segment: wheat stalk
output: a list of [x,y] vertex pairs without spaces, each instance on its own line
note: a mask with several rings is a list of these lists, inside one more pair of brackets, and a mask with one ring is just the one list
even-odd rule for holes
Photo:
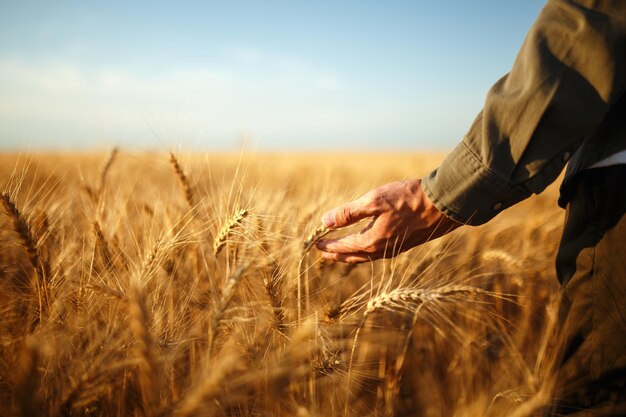
[[100,204],[102,201],[102,197],[106,183],[106,180],[111,167],[113,164],[119,151],[118,147],[114,147],[111,151],[107,159],[102,167],[100,171],[99,180],[97,190],[86,184],[82,188],[88,195],[91,200],[95,203]]
[[241,265],[234,274],[230,275],[220,297],[219,301],[217,302],[212,315],[210,336],[209,345],[209,352],[211,352],[214,346],[215,340],[225,313],[233,297],[236,288],[248,266],[249,265]]
[[481,259],[487,261],[494,260],[499,261],[507,265],[511,265],[517,268],[523,267],[523,260],[515,257],[510,253],[500,249],[493,249],[485,251],[481,255]]
[[[397,366],[401,366],[408,347],[408,343],[417,319],[419,311],[427,304],[460,294],[467,295],[474,295],[478,294],[487,295],[493,295],[492,293],[477,287],[462,285],[448,285],[436,288],[423,288],[401,287],[380,294],[370,299],[367,304],[363,317],[357,326],[351,350],[348,368],[348,382],[347,387],[349,387],[350,378],[352,373],[352,367],[358,339],[364,325],[371,314],[378,311],[387,311],[391,312],[406,311],[413,314],[411,331],[403,349],[403,355],[397,359]],[[346,401],[344,413],[348,412],[349,401]],[[341,304],[343,308],[347,309],[350,304]],[[354,306],[359,304],[357,302],[351,305]]]
[[119,148],[115,147],[111,151],[108,158],[103,166],[101,170],[98,194],[102,194],[104,187],[106,183],[106,179],[111,167],[113,164],[119,152]]
[[107,269],[113,265],[113,258],[111,250],[98,222],[99,221],[93,221],[93,231],[96,238],[96,244],[95,250],[101,255],[102,263],[102,269]]
[[274,265],[269,277],[264,278],[263,282],[266,293],[270,302],[270,306],[274,314],[276,328],[279,332],[284,334],[286,329],[285,320],[285,314],[282,297],[280,296],[282,284],[281,275],[277,262],[273,260]]
[[240,358],[233,354],[228,354],[214,362],[209,372],[194,389],[185,396],[173,414],[177,417],[187,417],[191,416],[206,415],[201,412],[208,402],[219,394],[222,387],[221,385],[225,377],[237,369],[237,366],[240,362]]
[[14,229],[20,238],[21,242],[27,253],[29,261],[35,272],[35,281],[38,294],[39,305],[38,318],[34,324],[35,327],[42,319],[49,306],[49,298],[47,284],[47,279],[44,266],[45,265],[39,253],[37,241],[27,222],[8,193],[2,193],[0,196],[4,209],[12,220]]
[[148,277],[155,269],[159,261],[159,256],[162,252],[164,243],[161,237],[155,243],[152,248],[152,249],[147,255],[142,265],[141,270],[140,276],[144,277]]
[[214,251],[214,255],[217,256],[226,244],[227,240],[237,227],[241,225],[243,220],[248,216],[249,212],[245,209],[238,209],[228,220],[222,227],[214,239],[214,243],[213,247]]
[[145,302],[144,296],[140,288],[138,282],[131,287],[128,306],[129,316],[129,327],[136,340],[136,347],[138,355],[141,361],[140,369],[140,375],[142,400],[144,411],[146,415],[154,415],[160,398],[161,365],[159,361],[156,347],[149,330],[149,316]]
[[474,295],[478,294],[485,295],[494,295],[491,293],[478,287],[463,285],[448,285],[442,287],[429,289],[411,288],[398,288],[381,294],[369,300],[365,314],[366,315],[378,310],[385,310],[393,312],[403,310],[408,311],[412,311],[418,306],[424,303],[436,301],[448,297],[461,294],[466,295]]
[[365,304],[364,299],[368,297],[368,292],[363,291],[364,286],[354,294],[354,295],[345,300],[340,304],[334,306],[327,310],[325,315],[326,319],[332,321],[337,319],[341,319],[349,313],[353,312],[360,309]]
[[50,222],[47,214],[45,210],[42,210],[37,212],[32,223],[33,235],[34,239],[37,243],[37,246],[41,246],[42,244],[50,233]]
[[286,390],[293,381],[306,378],[308,372],[314,369],[315,362],[311,359],[317,355],[319,346],[316,342],[318,334],[318,324],[315,317],[311,316],[306,319],[298,326],[294,330],[286,339],[288,342],[281,351],[279,356],[275,362],[269,364],[267,371],[268,380],[273,381],[272,391],[281,394]]
[[105,285],[95,284],[90,284],[85,287],[85,289],[95,291],[114,298],[118,300],[126,302],[128,299],[127,295],[120,291],[109,287]]
[[12,219],[14,229],[18,234],[27,253],[32,266],[37,269],[38,274],[39,272],[40,261],[37,246],[37,242],[27,222],[8,193],[2,193],[0,198],[1,198],[3,206],[6,212]]
[[169,161],[179,181],[181,187],[185,196],[185,199],[190,207],[194,208],[194,200],[193,191],[188,178],[184,172],[178,160],[172,151],[169,154]]
[[24,341],[17,365],[15,389],[15,394],[22,417],[39,415],[43,405],[39,394],[40,383],[40,379],[37,367],[41,365],[41,356],[40,351],[33,340],[27,337]]
[[305,256],[308,251],[323,237],[327,234],[333,230],[323,225],[321,225],[311,233],[308,237],[303,243],[303,251],[302,255]]
[[302,319],[303,310],[305,312],[309,311],[310,293],[309,282],[307,274],[308,266],[306,261],[308,253],[318,241],[332,230],[323,225],[321,225],[311,233],[303,243],[302,251],[299,262],[298,267],[297,294],[297,313],[298,321],[299,323]]

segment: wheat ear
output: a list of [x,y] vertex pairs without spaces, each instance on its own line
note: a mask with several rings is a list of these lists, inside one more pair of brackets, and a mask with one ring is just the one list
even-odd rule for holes
[[[477,287],[462,285],[447,285],[442,287],[426,289],[420,288],[403,287],[379,294],[368,301],[366,309],[363,316],[356,329],[349,360],[347,377],[348,379],[348,387],[352,371],[353,361],[357,343],[360,333],[370,314],[380,310],[385,310],[393,312],[402,311],[406,311],[413,314],[411,333],[416,321],[419,313],[422,307],[427,303],[437,301],[447,297],[461,294],[472,295],[476,294],[491,295],[495,294]],[[401,361],[402,363],[406,352],[407,346],[405,345]],[[348,411],[349,401],[347,401],[345,407],[345,414]],[[345,309],[347,305],[342,305]]]
[[99,221],[93,221],[93,231],[96,238],[96,249],[101,255],[104,269],[109,268],[113,263],[113,258],[111,250],[98,222]]
[[193,191],[188,178],[184,172],[178,160],[172,151],[169,154],[169,161],[178,179],[186,200],[189,206],[193,208],[194,206],[194,200]]
[[238,209],[228,220],[222,227],[216,236],[214,240],[214,255],[217,256],[226,244],[227,240],[236,228],[240,226],[242,222],[249,214],[248,210],[244,209]]
[[108,158],[102,168],[100,174],[99,193],[100,195],[103,191],[108,173],[116,158],[119,152],[119,148],[115,147],[111,151]]
[[36,287],[38,292],[39,306],[39,316],[38,321],[41,321],[44,313],[47,309],[49,304],[45,270],[43,261],[40,256],[38,248],[37,241],[28,224],[8,193],[2,193],[0,196],[4,209],[13,222],[13,227],[20,238],[21,242],[27,253],[29,261],[34,269],[36,277]]
[[303,243],[303,256],[323,237],[327,234],[333,230],[323,225],[321,225],[311,233],[308,237]]
[[306,261],[308,253],[320,239],[332,230],[323,225],[321,225],[311,233],[303,243],[302,251],[298,267],[297,294],[297,314],[298,322],[300,322],[302,318],[302,312],[305,312],[309,311],[309,303],[310,293],[308,275],[307,277],[308,266]]
[[275,319],[276,328],[280,333],[285,334],[286,327],[285,322],[285,313],[282,298],[280,294],[282,285],[281,274],[277,261],[273,260],[274,265],[271,272],[270,276],[263,280],[265,290],[269,300]]
[[429,289],[409,288],[398,288],[379,295],[369,300],[365,314],[366,315],[378,310],[399,311],[413,311],[415,308],[423,303],[435,301],[451,296],[460,294],[469,295],[481,294],[482,295],[495,295],[490,292],[477,287],[464,285],[448,285],[442,287]]

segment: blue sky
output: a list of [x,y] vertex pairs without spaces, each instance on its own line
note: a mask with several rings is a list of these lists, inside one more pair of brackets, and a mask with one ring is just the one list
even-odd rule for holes
[[59,1],[55,2],[7,1],[0,2],[0,149],[95,149],[113,145],[142,150],[165,150],[173,147],[194,150],[234,149],[244,139],[259,150],[432,149],[450,148],[459,141],[480,109],[489,86],[509,70],[526,33],[542,7],[544,1],[446,1],[434,2],[416,1],[255,1],[190,2],[158,1]]

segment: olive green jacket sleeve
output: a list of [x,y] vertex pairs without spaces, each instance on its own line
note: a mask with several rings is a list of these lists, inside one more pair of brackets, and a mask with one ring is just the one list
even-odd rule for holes
[[626,21],[626,0],[605,1],[555,0],[547,3],[529,32],[510,72],[490,89],[483,109],[460,144],[449,154],[440,167],[423,180],[423,191],[443,213],[460,222],[476,225],[487,222],[503,209],[541,191],[557,177],[574,151],[603,119],[610,108],[621,95],[625,87]]

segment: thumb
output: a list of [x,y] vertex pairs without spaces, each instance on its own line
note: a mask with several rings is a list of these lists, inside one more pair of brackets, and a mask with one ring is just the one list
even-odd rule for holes
[[339,228],[347,226],[365,218],[376,215],[378,213],[372,207],[369,200],[362,197],[358,199],[344,204],[330,210],[323,215],[322,222],[327,228]]

